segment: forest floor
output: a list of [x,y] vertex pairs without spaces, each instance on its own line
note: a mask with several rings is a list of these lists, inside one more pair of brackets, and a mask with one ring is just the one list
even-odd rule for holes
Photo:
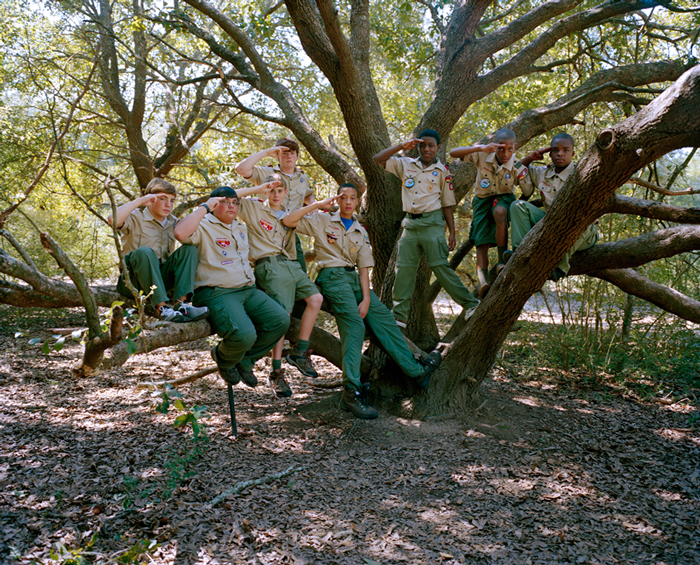
[[[240,438],[232,440],[225,386],[216,374],[180,387],[185,404],[207,405],[210,416],[207,440],[194,445],[191,432],[174,429],[175,407],[165,416],[154,411],[158,398],[138,384],[183,376],[211,363],[206,340],[132,359],[121,369],[86,380],[73,379],[70,368],[80,356],[81,346],[68,340],[63,350],[45,355],[28,345],[29,337],[50,337],[49,328],[81,325],[78,312],[19,312],[2,307],[0,317],[0,563],[311,564],[558,564],[700,564],[700,424],[696,388],[690,396],[641,399],[549,378],[547,367],[524,370],[510,358],[508,345],[471,412],[412,421],[381,411],[378,421],[358,421],[337,410],[338,391],[308,386],[294,368],[286,368],[296,394],[288,401],[275,398],[266,383],[270,360],[258,362],[258,388],[235,387]],[[267,481],[214,501],[230,488],[256,478]],[[337,378],[340,371],[316,358],[322,378]],[[534,322],[526,331],[538,332]]]

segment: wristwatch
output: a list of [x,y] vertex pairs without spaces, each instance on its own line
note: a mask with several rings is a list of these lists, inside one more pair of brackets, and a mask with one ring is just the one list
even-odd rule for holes
[[200,203],[200,207],[204,207],[206,209],[207,213],[211,213],[211,211],[207,204],[206,203],[202,203],[201,205]]

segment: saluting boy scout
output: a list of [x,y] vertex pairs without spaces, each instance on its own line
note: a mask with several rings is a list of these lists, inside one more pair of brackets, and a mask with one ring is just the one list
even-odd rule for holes
[[[341,402],[342,409],[353,413],[357,418],[372,419],[377,417],[378,413],[367,401],[368,384],[363,385],[360,380],[360,366],[366,326],[372,331],[385,351],[399,366],[405,374],[415,380],[420,387],[427,388],[432,372],[440,365],[441,357],[438,351],[431,352],[425,360],[415,360],[391,313],[370,289],[369,272],[374,263],[366,231],[352,216],[359,203],[358,189],[349,182],[339,187],[337,196],[313,204],[291,213],[281,220],[286,226],[295,227],[301,233],[314,238],[317,262],[320,268],[316,283],[331,305],[331,311],[335,317],[340,335],[343,360],[342,365],[344,390]],[[306,215],[320,208],[327,208],[337,200],[339,205],[338,212]]]
[[[255,184],[262,184],[266,178],[275,173],[280,174],[282,182],[288,191],[283,206],[289,213],[296,210],[307,204],[311,204],[314,200],[313,191],[310,186],[308,176],[296,167],[299,156],[299,146],[297,142],[288,138],[281,138],[272,147],[259,152],[245,159],[236,165],[235,169],[241,176]],[[296,258],[305,273],[306,271],[306,264],[300,240],[295,235]],[[266,157],[275,157],[279,163],[273,167],[260,165],[257,164]]]
[[253,370],[255,362],[270,351],[289,328],[289,315],[277,302],[255,286],[255,277],[249,259],[249,246],[248,231],[245,225],[236,221],[239,210],[239,201],[235,190],[226,186],[215,189],[211,194],[209,200],[180,221],[175,228],[175,236],[179,241],[193,245],[198,249],[200,261],[197,268],[195,282],[194,303],[208,306],[210,310],[210,322],[222,341],[210,351],[223,379],[230,384],[236,384],[242,379],[245,384],[252,387],[258,385]]
[[[479,302],[462,283],[458,275],[448,266],[448,253],[454,249],[456,242],[453,208],[456,203],[448,169],[436,158],[440,147],[440,134],[433,129],[425,129],[417,139],[412,139],[381,151],[373,157],[374,161],[402,181],[402,204],[406,216],[402,222],[403,232],[398,243],[393,294],[393,313],[400,327],[405,329],[421,254],[425,253],[434,274],[444,289],[465,311],[465,316],[469,316]],[[417,145],[419,149],[419,158],[394,157],[401,150],[413,150]],[[449,233],[449,246],[445,239],[445,223]]]
[[[530,203],[523,200],[519,200],[512,204],[510,209],[511,227],[511,234],[513,251],[507,251],[504,255],[506,262],[518,246],[529,230],[545,216],[559,191],[564,185],[576,166],[572,161],[575,154],[574,139],[568,134],[562,133],[554,136],[549,147],[532,152],[522,160],[522,164],[528,167],[528,175],[526,180],[532,183],[538,190],[542,201]],[[549,278],[555,282],[566,276],[570,268],[569,260],[576,251],[589,249],[599,241],[599,231],[593,223],[583,233],[566,253],[552,274]],[[529,165],[534,161],[540,161],[548,153],[552,161],[550,165],[534,167]],[[539,203],[543,208],[538,207]]]
[[[194,282],[198,259],[195,247],[184,245],[175,250],[176,240],[173,232],[177,219],[171,214],[177,194],[175,186],[165,179],[153,178],[146,187],[146,195],[120,206],[116,210],[116,226],[122,235],[121,242],[125,263],[129,271],[131,281],[135,288],[148,294],[154,286],[149,302],[155,309],[160,319],[165,321],[180,322],[196,321],[207,316],[207,307],[198,308],[184,302],[194,289]],[[121,275],[117,284],[117,291],[128,297],[132,296]],[[175,308],[169,304],[169,295],[175,298]],[[107,220],[112,225],[113,219],[110,213]]]
[[[476,247],[478,276],[480,285],[478,291],[479,297],[483,299],[490,288],[488,277],[488,252],[490,247],[497,246],[498,250],[497,274],[501,272],[505,263],[503,255],[508,245],[508,209],[515,199],[514,188],[527,174],[527,167],[515,159],[514,152],[517,146],[515,132],[503,127],[496,132],[493,142],[489,144],[455,148],[450,152],[450,156],[474,164],[477,170],[475,186],[475,195],[472,202],[473,215],[470,236]],[[532,186],[527,182],[521,189],[526,198],[532,194]]]
[[[279,303],[291,314],[296,300],[305,300],[307,305],[300,321],[299,339],[294,350],[285,358],[305,375],[316,379],[318,375],[309,356],[309,339],[324,298],[297,262],[294,241],[294,231],[280,221],[287,213],[282,204],[287,195],[287,188],[281,183],[279,173],[266,178],[266,183],[260,187],[238,190],[239,200],[239,217],[248,225],[250,244],[250,257],[255,265],[254,272],[257,283],[265,292]],[[270,384],[278,397],[290,397],[292,392],[285,380],[281,362],[284,340],[283,336],[272,350],[272,371],[269,378]],[[252,198],[239,198],[254,192],[267,194],[267,202]]]

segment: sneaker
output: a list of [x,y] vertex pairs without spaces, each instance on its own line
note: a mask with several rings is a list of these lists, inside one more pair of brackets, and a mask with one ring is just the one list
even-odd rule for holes
[[478,290],[479,298],[483,300],[486,296],[487,294],[490,289],[490,284],[486,283],[480,286]]
[[416,378],[417,383],[420,388],[424,389],[428,388],[432,373],[438,368],[441,363],[441,352],[434,350],[424,359],[420,357],[419,362],[424,368],[423,373]]
[[158,316],[161,321],[165,321],[177,323],[182,323],[186,322],[182,313],[178,311],[173,309],[171,306],[166,304],[167,305],[160,306],[158,312]]
[[188,303],[180,302],[175,312],[179,312],[183,317],[185,322],[192,322],[200,320],[205,318],[209,315],[209,310],[206,306],[202,307],[196,307]]
[[318,374],[314,367],[310,357],[311,351],[301,352],[294,348],[290,354],[285,357],[286,361],[297,368],[303,375],[313,378],[317,378]]
[[240,376],[243,383],[252,388],[257,387],[258,381],[252,369],[245,369],[240,363],[235,366]]
[[503,262],[506,263],[508,262],[513,255],[514,254],[514,250],[507,250],[503,252]]
[[549,279],[550,280],[554,282],[557,282],[563,278],[566,277],[567,273],[566,273],[561,269],[557,267],[550,276]]
[[376,419],[379,412],[368,404],[366,392],[367,388],[363,387],[362,393],[356,390],[351,386],[345,386],[341,397],[340,406],[342,410],[351,412],[356,418],[363,419]]
[[210,351],[212,357],[216,363],[221,377],[228,384],[235,385],[239,383],[241,379],[241,377],[238,371],[235,367],[227,368],[222,368],[219,363],[217,351],[218,345],[213,347]]
[[284,369],[280,368],[271,372],[269,376],[269,382],[271,387],[275,393],[279,397],[292,397],[292,391],[286,382],[284,376]]
[[477,308],[478,308],[479,304],[477,304],[477,305],[470,308],[464,310],[463,315],[465,321],[468,321],[472,315],[473,315]]

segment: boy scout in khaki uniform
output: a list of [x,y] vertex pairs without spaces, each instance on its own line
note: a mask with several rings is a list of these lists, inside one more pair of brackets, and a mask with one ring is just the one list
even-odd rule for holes
[[[304,375],[314,378],[318,376],[309,357],[309,339],[324,298],[295,260],[294,232],[280,221],[287,213],[281,205],[287,195],[287,189],[280,181],[280,175],[276,174],[266,178],[266,183],[260,187],[238,190],[240,206],[239,216],[248,226],[250,238],[250,257],[255,265],[254,274],[259,286],[286,309],[291,314],[296,300],[305,300],[307,305],[301,318],[299,336],[295,349],[287,356],[287,361],[299,369]],[[272,388],[279,397],[290,397],[292,393],[284,378],[284,371],[281,366],[284,337],[272,349],[272,372],[269,379]],[[240,197],[255,192],[268,194],[266,203],[258,199]]]
[[[116,226],[122,236],[122,249],[131,280],[136,289],[148,294],[153,289],[149,302],[154,307],[160,319],[175,322],[187,322],[199,320],[207,316],[208,308],[197,308],[184,302],[194,289],[194,279],[198,261],[197,250],[191,246],[182,246],[175,250],[176,241],[173,231],[177,220],[171,213],[177,193],[176,188],[165,179],[153,178],[146,187],[146,195],[118,207],[116,211]],[[117,291],[128,297],[132,296],[121,275],[117,284]],[[174,308],[169,303],[168,293],[178,302]],[[112,226],[113,219],[111,214],[107,219]]]
[[253,370],[254,363],[269,351],[286,332],[289,326],[289,315],[277,302],[255,287],[255,277],[249,259],[248,231],[245,225],[236,221],[239,209],[238,196],[231,187],[219,187],[212,192],[209,200],[180,221],[175,228],[175,236],[179,241],[193,245],[198,249],[200,259],[195,278],[194,303],[208,306],[210,310],[210,322],[222,341],[210,351],[218,367],[220,375],[227,383],[236,384],[242,379],[249,387],[258,385]]
[[[373,160],[402,181],[402,204],[406,216],[402,222],[403,232],[398,242],[398,246],[393,293],[393,313],[399,326],[404,328],[408,315],[418,267],[422,251],[426,255],[432,271],[447,293],[465,309],[467,318],[479,302],[464,286],[456,273],[448,266],[448,253],[454,249],[456,241],[453,213],[455,202],[449,171],[436,157],[440,144],[439,133],[431,129],[422,131],[419,139],[410,140],[384,150],[374,156]],[[394,157],[400,150],[410,150],[419,145],[420,158]],[[445,223],[449,231],[449,247],[445,239]]]
[[[552,139],[550,147],[535,151],[523,159],[522,163],[529,167],[526,181],[530,183],[540,191],[542,209],[536,206],[536,202],[530,203],[523,200],[519,200],[512,204],[510,209],[511,225],[511,234],[513,251],[507,251],[504,255],[506,262],[530,229],[543,218],[553,202],[558,192],[564,185],[575,168],[575,164],[571,161],[575,155],[574,140],[569,134],[558,134]],[[550,277],[555,282],[566,276],[570,268],[569,260],[576,251],[588,249],[597,243],[599,239],[599,231],[593,223],[582,234],[564,256]],[[540,161],[547,152],[550,156],[553,162],[546,166],[534,167],[528,165],[534,161]]]
[[[455,148],[450,152],[450,156],[474,164],[477,170],[475,186],[475,195],[472,202],[473,216],[470,235],[477,249],[477,265],[479,281],[479,296],[483,299],[490,288],[488,277],[488,251],[490,247],[497,246],[498,250],[497,274],[501,272],[505,263],[503,256],[508,244],[508,209],[515,200],[514,188],[527,174],[527,167],[515,159],[516,137],[514,132],[504,127],[495,133],[494,142],[485,146],[481,145]],[[521,189],[527,198],[532,192],[532,188],[528,183]]]
[[[427,388],[431,373],[440,365],[440,352],[433,351],[425,361],[417,361],[410,351],[391,313],[370,289],[369,270],[374,264],[366,230],[354,219],[353,214],[359,202],[358,190],[354,185],[347,183],[339,187],[338,196],[311,205],[294,212],[283,218],[282,222],[315,239],[316,260],[320,268],[316,283],[331,305],[331,312],[335,316],[341,340],[344,390],[340,406],[359,418],[372,419],[378,417],[378,412],[367,403],[368,384],[363,386],[360,380],[360,366],[366,327],[370,329],[389,356],[396,362],[405,374],[417,381],[418,387]],[[337,200],[339,204],[339,210],[333,214],[321,213],[305,216],[316,209],[328,207]]]
[[[313,191],[309,184],[308,176],[296,167],[299,156],[299,146],[297,142],[288,138],[282,138],[272,147],[259,152],[243,160],[235,167],[238,174],[255,184],[262,184],[271,174],[280,174],[282,183],[289,190],[282,206],[289,212],[295,211],[306,204],[311,204],[314,200]],[[306,264],[301,243],[298,237],[295,236],[296,258],[305,273],[306,271]],[[267,157],[277,158],[278,163],[275,167],[257,165],[260,161]]]

